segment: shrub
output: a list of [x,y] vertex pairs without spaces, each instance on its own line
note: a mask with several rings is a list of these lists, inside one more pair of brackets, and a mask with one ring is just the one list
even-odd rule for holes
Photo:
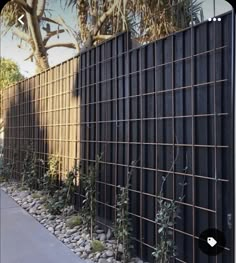
[[42,197],[42,195],[36,192],[35,192],[33,193],[32,194],[32,198],[36,199],[40,199],[38,198]]
[[100,252],[104,251],[105,247],[103,243],[101,241],[97,240],[93,240],[91,243],[92,252],[94,253],[99,252]]
[[52,197],[49,199],[46,206],[50,213],[56,215],[61,214],[64,208],[72,203],[72,199],[75,191],[75,187],[74,180],[76,178],[78,170],[79,169],[75,166],[72,170],[68,172],[65,182],[63,182],[58,190],[56,190]]
[[[125,187],[118,186],[120,191],[119,192],[117,196],[116,208],[116,219],[115,230],[114,232],[117,243],[116,259],[120,259],[124,262],[130,262],[130,251],[132,247],[131,242],[131,235],[132,229],[130,220],[129,215],[129,206],[130,202],[129,195],[130,181],[132,174],[133,170],[131,169],[128,173],[127,183]],[[123,253],[118,252],[118,244],[122,244],[123,249]],[[134,161],[130,164],[134,166],[137,163]]]
[[59,162],[58,156],[51,155],[49,158],[48,164],[47,171],[44,175],[42,179],[42,187],[45,192],[52,196],[58,188],[59,186],[59,174],[58,170]]
[[101,160],[102,156],[97,155],[95,165],[90,165],[88,168],[88,173],[82,172],[80,174],[80,178],[82,187],[85,193],[85,197],[83,201],[82,213],[83,221],[83,222],[87,228],[87,229],[90,233],[90,237],[92,240],[93,236],[93,230],[95,225],[96,209],[96,176],[99,166],[99,161]]
[[26,151],[23,165],[22,178],[22,187],[25,183],[30,189],[30,190],[34,189],[37,190],[39,189],[42,183],[42,179],[38,173],[37,163],[40,162],[44,162],[41,160],[37,159],[36,154],[33,149],[33,142],[31,141],[28,145]]
[[161,197],[158,199],[159,209],[156,215],[156,223],[158,227],[159,242],[156,247],[154,252],[151,254],[161,263],[170,262],[171,258],[173,258],[176,254],[176,247],[173,238],[173,232],[171,229],[175,225],[177,217],[177,206],[175,201],[164,201]]
[[12,167],[13,165],[11,161],[8,162],[4,165],[2,160],[2,165],[0,173],[0,177],[2,182],[8,182],[11,177],[12,169]]
[[67,220],[66,225],[67,227],[72,228],[76,226],[78,226],[82,224],[82,219],[80,215],[76,215],[74,216],[73,216]]
[[17,151],[13,150],[13,158],[12,160],[8,160],[8,162],[5,162],[3,154],[3,149],[1,149],[0,154],[1,155],[0,160],[0,178],[1,182],[7,182],[12,179],[14,167],[15,166],[16,152]]

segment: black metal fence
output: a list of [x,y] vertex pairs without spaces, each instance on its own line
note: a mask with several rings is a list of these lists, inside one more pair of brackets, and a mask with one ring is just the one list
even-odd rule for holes
[[[174,237],[177,247],[177,256],[174,262],[207,262],[212,263],[231,262],[233,255],[233,233],[228,220],[233,213],[233,199],[232,195],[233,169],[231,156],[233,151],[232,128],[233,117],[230,110],[231,82],[231,14],[225,14],[220,22],[205,22],[142,47],[135,47],[128,34],[124,33],[80,55],[79,59],[75,58],[21,83],[11,87],[5,91],[4,102],[6,115],[5,120],[5,157],[13,159],[13,147],[19,152],[24,151],[25,142],[29,139],[34,140],[36,152],[45,160],[50,153],[58,154],[62,159],[62,172],[71,168],[74,158],[89,164],[94,162],[96,154],[104,153],[97,177],[97,222],[104,226],[110,226],[115,220],[115,204],[118,186],[126,184],[128,171],[132,170],[130,197],[131,201],[130,212],[133,229],[133,238],[136,254],[146,260],[153,262],[152,252],[158,241],[157,227],[155,223],[155,215],[158,211],[157,200],[163,179],[166,179],[163,199],[174,200],[178,203],[180,216],[174,229]],[[224,232],[227,242],[224,252],[216,257],[208,257],[199,250],[198,241],[200,233],[210,227],[215,227]],[[76,208],[81,207],[82,194],[79,190],[76,194]],[[23,159],[18,158],[19,164],[15,173],[20,172]],[[27,111],[19,113],[18,110],[26,107]],[[22,95],[15,96],[16,91]]]
[[[124,34],[81,55],[79,95],[81,99],[81,159],[89,163],[94,162],[96,154],[104,153],[99,172],[97,183],[97,214],[101,224],[108,225],[115,220],[115,203],[117,192],[117,186],[126,184],[128,170],[133,170],[130,194],[131,202],[130,213],[134,228],[134,240],[136,251],[142,258],[152,261],[151,253],[158,239],[157,229],[154,222],[157,209],[156,198],[159,194],[163,177],[167,178],[163,196],[167,200],[177,200],[181,218],[177,222],[174,233],[174,238],[178,247],[177,262],[225,262],[230,262],[230,230],[227,224],[227,215],[232,213],[230,185],[233,176],[230,162],[231,140],[230,127],[232,119],[230,115],[231,69],[231,15],[223,16],[221,23],[206,22],[145,46],[133,48],[128,36]],[[217,227],[227,235],[227,248],[222,255],[211,259],[200,251],[197,244],[200,233],[210,227]],[[132,167],[132,161],[137,161],[136,165]],[[178,200],[184,195],[183,201]]]

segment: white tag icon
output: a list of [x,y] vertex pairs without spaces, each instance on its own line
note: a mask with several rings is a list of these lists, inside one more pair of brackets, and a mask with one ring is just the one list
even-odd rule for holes
[[212,237],[208,237],[207,239],[207,243],[212,247],[214,247],[217,243],[217,241]]

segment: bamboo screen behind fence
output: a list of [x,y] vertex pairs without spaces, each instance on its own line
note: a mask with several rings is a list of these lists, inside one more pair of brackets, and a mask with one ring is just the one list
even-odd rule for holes
[[15,151],[17,154],[16,161],[15,177],[19,176],[22,166],[25,151],[29,142],[33,142],[34,148],[39,158],[47,161],[49,155],[53,154],[58,156],[60,160],[60,171],[62,176],[65,175],[66,171],[72,168],[76,155],[76,142],[79,146],[79,131],[77,118],[80,105],[79,98],[73,95],[73,90],[76,84],[78,77],[78,58],[74,58],[33,77],[20,82],[12,86],[4,91],[4,96],[3,105],[5,116],[5,158],[12,159]]

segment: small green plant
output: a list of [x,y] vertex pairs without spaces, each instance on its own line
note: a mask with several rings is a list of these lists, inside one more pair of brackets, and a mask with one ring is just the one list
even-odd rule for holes
[[159,242],[156,247],[154,252],[152,254],[156,259],[158,263],[163,263],[170,262],[171,258],[173,258],[176,254],[176,248],[175,243],[173,239],[173,232],[172,228],[173,228],[176,222],[177,217],[177,209],[178,207],[175,201],[166,201],[162,199],[162,197],[158,198],[159,209],[156,215],[156,219],[155,221],[158,227]]
[[87,229],[90,233],[90,238],[93,239],[93,230],[95,225],[96,211],[96,176],[99,166],[99,161],[101,160],[102,156],[103,155],[97,155],[96,158],[95,165],[90,165],[88,168],[88,173],[81,172],[80,175],[81,184],[83,189],[85,193],[85,197],[83,201],[82,213],[83,221],[83,222],[87,228]]
[[[165,263],[170,262],[176,256],[177,248],[174,241],[173,236],[173,229],[176,224],[176,220],[181,217],[179,217],[177,212],[178,208],[178,203],[174,200],[168,201],[164,199],[164,187],[166,183],[168,177],[170,173],[173,169],[178,157],[179,151],[177,150],[176,157],[171,166],[169,172],[166,176],[162,176],[162,182],[160,192],[158,197],[157,195],[158,209],[155,221],[157,226],[158,232],[158,242],[154,251],[152,254],[155,258],[155,262],[161,263]],[[181,184],[182,190],[182,196],[178,199],[183,202],[184,196],[184,188],[186,185],[186,183]],[[177,137],[176,140],[177,142]]]
[[74,181],[77,176],[78,170],[78,169],[75,165],[72,170],[67,173],[67,176],[65,182],[62,182],[61,185],[58,190],[56,190],[52,197],[49,199],[46,206],[50,213],[56,215],[60,214],[62,213],[65,206],[69,205],[72,203],[72,199],[75,191],[75,186]]
[[30,189],[31,190],[38,190],[40,187],[42,183],[42,179],[38,173],[37,163],[42,162],[42,160],[37,159],[36,154],[33,149],[33,142],[31,141],[28,145],[26,151],[23,166],[22,176],[22,180],[21,182],[23,187],[26,184]]
[[0,168],[0,180],[3,182],[7,182],[11,180],[13,176],[13,172],[15,165],[16,152],[17,151],[13,150],[13,156],[12,160],[8,160],[7,162],[4,160],[3,149],[1,149]]
[[18,189],[21,191],[25,191],[30,189],[25,185],[22,186],[21,184]]
[[72,228],[76,226],[80,226],[82,223],[82,217],[79,215],[75,215],[73,216],[67,220],[66,225],[67,227]]
[[9,160],[6,164],[1,167],[0,175],[2,183],[3,182],[8,182],[10,180],[11,176],[13,163],[10,161]]
[[42,196],[41,199],[42,203],[46,203],[48,199],[47,196]]
[[58,188],[59,184],[59,174],[58,170],[59,162],[58,156],[55,156],[53,155],[49,157],[48,166],[47,170],[42,179],[42,187],[43,191],[47,193],[48,195],[52,196]]
[[33,192],[31,196],[33,197],[31,198],[38,199],[41,197],[42,197],[42,195],[36,192],[34,192],[34,194]]
[[4,176],[0,175],[0,183],[2,183],[6,182],[6,180]]
[[104,245],[101,241],[97,240],[93,240],[91,243],[92,253],[101,252],[105,250],[105,246]]
[[[125,187],[118,186],[120,191],[119,192],[117,196],[116,208],[116,222],[114,234],[117,242],[116,259],[121,260],[126,263],[126,262],[130,262],[130,256],[131,258],[130,252],[132,247],[131,242],[131,238],[130,240],[132,229],[131,224],[129,216],[129,203],[130,205],[129,195],[130,181],[132,174],[133,170],[132,169],[128,171],[127,183]],[[122,244],[123,249],[122,253],[118,251],[118,244]],[[136,162],[132,161],[131,165],[134,166]]]

